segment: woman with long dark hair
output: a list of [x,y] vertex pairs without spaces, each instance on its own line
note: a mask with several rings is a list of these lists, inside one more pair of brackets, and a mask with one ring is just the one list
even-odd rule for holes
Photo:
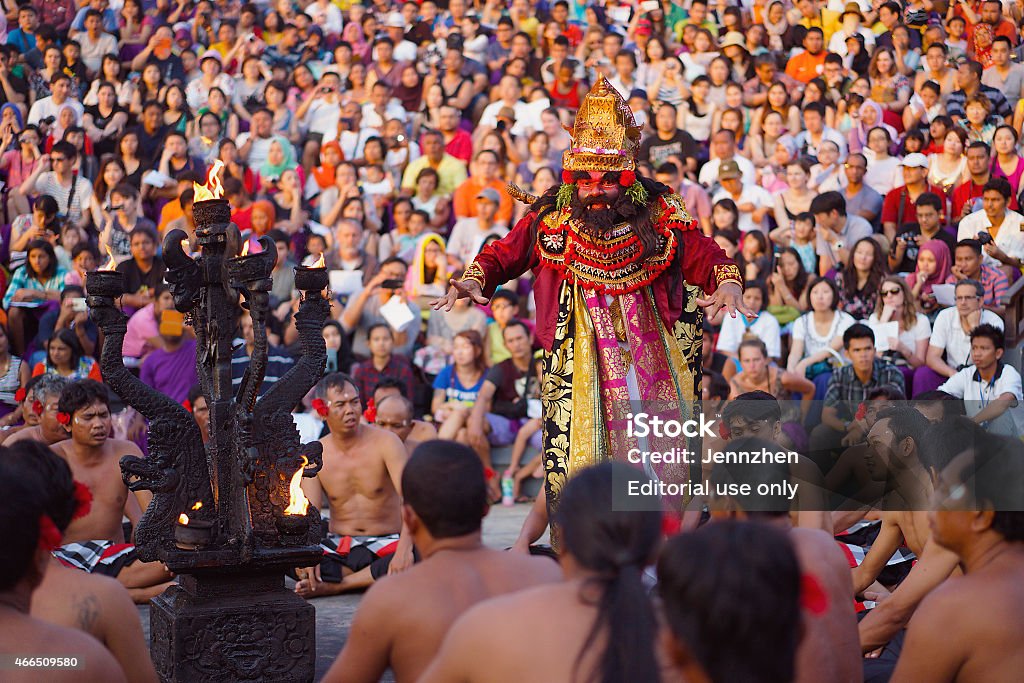
[[791,307],[799,311],[805,311],[808,307],[808,288],[810,277],[797,250],[792,247],[783,247],[776,256],[774,271],[768,276],[769,298],[768,303],[769,307]]
[[875,309],[882,280],[887,274],[887,262],[877,241],[870,237],[866,237],[859,240],[853,247],[848,262],[841,271],[836,274],[836,283],[840,293],[840,308],[858,320],[862,320],[870,316]]
[[481,333],[473,328],[456,333],[452,346],[452,363],[448,365],[438,374],[433,383],[432,413],[438,426],[438,438],[456,440],[469,446],[467,435],[464,428],[478,394],[483,385],[487,367],[487,358]]
[[[15,271],[2,302],[3,308],[8,311],[9,318],[8,322],[12,349],[17,353],[24,353],[27,338],[27,326],[34,313],[39,315],[51,305],[56,305],[62,289],[66,272],[58,263],[54,249],[50,242],[43,239],[37,239],[30,242],[27,247],[26,263]],[[19,302],[20,306],[11,307],[13,302]]]
[[[641,470],[619,462],[607,462],[583,469],[563,487],[554,520],[562,541],[561,564],[567,580],[521,591],[512,596],[496,598],[476,607],[459,619],[450,630],[436,659],[420,680],[427,683],[458,680],[466,683],[516,681],[574,681],[580,683],[649,683],[661,679],[656,655],[657,623],[654,610],[642,581],[643,570],[655,559],[661,535],[660,505],[657,499],[649,500],[643,511],[622,510],[613,504],[613,492],[648,480]],[[494,624],[505,637],[491,640]],[[471,655],[487,647],[487,658]]]
[[71,330],[66,328],[55,331],[47,342],[45,359],[36,363],[31,372],[32,377],[47,374],[56,374],[66,378],[70,381],[74,381],[82,379],[91,379],[102,382],[98,363],[91,357],[86,355],[76,334]]

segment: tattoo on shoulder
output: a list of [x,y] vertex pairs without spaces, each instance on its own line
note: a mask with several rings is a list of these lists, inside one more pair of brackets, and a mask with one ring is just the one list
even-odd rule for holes
[[94,595],[89,595],[76,601],[75,605],[76,617],[81,630],[91,633],[99,617],[98,601]]

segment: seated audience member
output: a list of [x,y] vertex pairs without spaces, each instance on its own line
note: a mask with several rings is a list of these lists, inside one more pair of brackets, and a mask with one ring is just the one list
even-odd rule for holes
[[1009,182],[1004,178],[992,178],[984,186],[982,196],[982,208],[964,217],[958,225],[957,240],[978,239],[983,243],[984,262],[1005,272],[1009,276],[1024,265],[1024,232],[1022,228],[1024,216],[1015,211],[1010,210],[1007,205],[1012,193]]
[[[239,320],[239,328],[242,344],[238,345],[232,356],[232,386],[237,389],[249,365],[249,361],[255,347],[255,342],[252,317],[248,311],[242,311]],[[294,365],[295,361],[283,347],[272,345],[268,342],[267,359],[263,383],[258,393],[261,397],[276,382],[282,378]]]
[[432,440],[437,439],[437,428],[431,423],[415,419],[415,408],[413,402],[401,393],[402,387],[392,387],[396,393],[381,395],[379,393],[382,388],[379,384],[375,393],[374,405],[375,419],[373,423],[379,427],[389,430],[401,439],[410,455],[419,444]]
[[510,353],[504,342],[504,330],[507,324],[519,316],[520,298],[513,290],[503,288],[496,291],[491,298],[489,303],[491,322],[488,323],[486,337],[487,361],[489,366],[494,366],[510,357]]
[[28,244],[26,263],[13,273],[2,300],[2,305],[8,316],[8,328],[12,350],[21,355],[26,349],[26,343],[31,339],[29,328],[45,311],[50,302],[58,302],[67,272],[59,265],[52,245],[44,240],[34,240]]
[[945,210],[944,200],[937,194],[930,192],[923,192],[914,203],[915,212],[913,216],[905,216],[901,224],[895,224],[895,238],[891,242],[888,258],[889,270],[894,273],[908,273],[914,271],[920,247],[930,240],[939,240],[945,243],[951,255],[955,247],[956,241],[950,233],[942,229],[942,217]]
[[390,431],[361,421],[362,405],[355,381],[347,375],[335,373],[322,378],[316,389],[317,409],[331,431],[319,441],[323,444],[323,466],[316,477],[302,479],[302,488],[310,503],[318,507],[329,506],[330,516],[329,529],[323,542],[324,560],[313,568],[296,570],[299,580],[295,587],[296,593],[308,598],[364,589],[386,574],[401,572],[413,564],[413,541],[401,515],[401,477],[408,455],[402,441]]
[[[119,663],[97,639],[76,629],[56,625],[29,614],[32,597],[44,581],[50,561],[50,552],[61,542],[59,529],[48,513],[47,503],[48,497],[43,483],[23,470],[24,463],[3,453],[0,457],[0,524],[6,531],[6,546],[0,564],[0,595],[7,607],[0,612],[0,651],[7,656],[31,652],[34,656],[75,657],[82,663],[79,668],[47,671],[46,680],[71,683],[84,680],[100,680],[115,683],[127,680]],[[23,668],[5,672],[4,679],[13,683],[37,682],[40,678],[38,669]]]
[[[174,310],[173,298],[166,284],[161,282],[154,290],[152,303],[147,304],[133,313],[129,319],[122,350],[126,363],[131,366],[137,366],[141,358],[157,348],[162,348],[163,342],[159,332],[160,319],[163,310]],[[135,359],[130,364],[127,359]]]
[[[798,646],[795,681],[810,683],[818,681],[860,681],[862,676],[862,665],[854,606],[854,596],[850,581],[850,570],[843,552],[838,548],[832,535],[824,530],[794,527],[791,521],[788,503],[784,498],[753,495],[715,495],[711,501],[711,517],[714,522],[732,520],[762,523],[784,532],[795,550],[804,580],[813,579],[820,594],[819,604],[803,601],[804,636]],[[790,467],[783,463],[767,463],[760,466],[734,466],[716,465],[712,475],[712,482],[727,484],[748,484],[754,492],[762,485],[777,486],[792,479]],[[776,444],[762,438],[746,437],[730,440],[724,452],[758,451],[762,449],[771,452],[778,449]]]
[[[540,680],[570,681],[585,672],[588,680],[654,681],[660,678],[656,653],[657,619],[641,580],[644,568],[654,561],[661,533],[661,516],[656,507],[640,511],[624,511],[610,504],[614,487],[647,480],[643,473],[625,463],[611,462],[584,469],[571,478],[562,490],[556,520],[561,528],[563,581],[532,588],[484,602],[463,614],[449,630],[436,657],[419,681],[429,683],[452,681],[499,683]],[[796,610],[798,574],[793,574],[793,601]],[[793,649],[799,637],[793,632]],[[477,656],[486,649],[488,658]]]
[[820,424],[813,429],[810,436],[810,456],[826,475],[834,463],[830,453],[844,443],[859,443],[864,436],[862,428],[853,418],[859,405],[871,390],[883,386],[892,386],[906,396],[904,379],[899,369],[879,356],[876,350],[874,333],[869,326],[859,323],[851,326],[842,335],[844,350],[850,362],[832,373],[824,400]]
[[820,399],[824,397],[832,371],[831,361],[838,356],[843,347],[842,340],[844,332],[856,322],[848,313],[838,310],[839,292],[833,280],[819,276],[811,284],[808,291],[810,310],[795,321],[791,329],[790,351],[786,366],[789,371],[804,375],[816,384],[816,398]]
[[[324,681],[377,681],[389,667],[399,682],[414,681],[425,671],[440,648],[446,634],[459,617],[476,604],[493,597],[562,579],[558,566],[546,558],[535,558],[486,548],[482,543],[481,522],[487,511],[487,490],[483,469],[477,456],[467,447],[447,441],[427,441],[416,448],[402,473],[403,518],[424,561],[370,590],[360,603],[348,640]],[[396,609],[404,611],[402,620],[392,619]]]
[[357,387],[364,401],[368,401],[372,398],[374,389],[382,378],[388,377],[398,380],[402,385],[402,394],[411,398],[414,394],[415,379],[409,358],[396,352],[394,348],[395,335],[388,323],[374,323],[366,330],[370,355],[368,360],[355,364],[352,369],[352,375],[357,383]]
[[39,322],[39,329],[35,339],[37,346],[43,348],[47,340],[58,330],[67,329],[73,331],[86,355],[93,355],[98,337],[99,330],[95,324],[90,320],[88,310],[76,310],[77,300],[84,299],[85,293],[82,286],[67,284],[61,294],[58,307],[43,314]]
[[887,339],[888,350],[881,353],[881,357],[899,367],[904,376],[906,386],[910,388],[915,368],[924,367],[931,328],[927,316],[917,310],[914,298],[911,294],[909,283],[899,276],[889,276],[883,280],[879,289],[879,296],[874,311],[867,321],[868,325],[877,331],[881,325],[893,322],[897,323],[897,336]]
[[781,369],[773,363],[768,354],[765,343],[760,338],[747,338],[739,344],[737,355],[743,369],[730,379],[730,399],[751,391],[763,391],[780,400],[789,401],[792,396],[800,395],[801,408],[796,421],[798,425],[802,422],[814,396],[815,385],[804,376]]
[[48,341],[46,347],[45,358],[34,365],[31,372],[32,376],[48,374],[55,374],[66,378],[72,381],[87,378],[101,381],[99,365],[91,356],[85,355],[77,336],[69,329],[62,329],[54,332]]
[[1011,365],[1002,362],[1005,344],[1005,337],[1002,329],[989,324],[980,324],[970,332],[971,354],[971,363],[944,382],[937,390],[963,400],[967,416],[991,432],[1015,437],[1021,435],[1021,428],[1018,422],[1019,404],[1024,399],[1020,373]]
[[159,330],[162,343],[162,348],[156,348],[143,359],[140,371],[140,379],[147,385],[170,397],[179,403],[184,403],[188,398],[191,387],[197,383],[196,364],[197,342],[194,337],[186,336],[181,314],[172,310],[162,312]]
[[478,394],[484,383],[487,367],[481,334],[475,330],[465,330],[455,335],[452,356],[452,363],[448,365],[438,374],[433,383],[433,395],[431,408],[435,423],[439,425],[438,430],[439,438],[453,440],[466,443],[465,426]]
[[941,310],[934,321],[926,359],[928,365],[915,370],[913,386],[915,395],[933,390],[968,365],[971,349],[970,334],[974,328],[986,322],[1002,330],[1003,320],[991,311],[982,309],[984,286],[978,281],[965,279],[957,282],[955,289],[955,306]]
[[34,426],[29,426],[9,436],[3,442],[6,447],[21,441],[27,440],[36,441],[49,446],[68,438],[68,433],[58,419],[58,404],[61,393],[70,381],[65,378],[52,373],[39,376],[33,387],[32,413],[38,418],[38,423]]
[[794,545],[786,533],[763,523],[721,521],[669,539],[658,560],[658,592],[667,628],[663,649],[669,662],[686,680],[724,682],[772,683],[797,680],[802,629],[801,600],[801,569]]
[[954,284],[964,280],[974,280],[980,282],[984,289],[983,306],[1001,317],[1005,309],[1001,302],[1009,287],[1008,279],[1003,271],[984,262],[983,257],[983,246],[978,240],[973,238],[958,241],[953,252],[954,261],[947,284]]
[[[461,332],[476,332],[482,340],[488,337],[488,323],[486,313],[469,298],[464,298],[456,301],[451,311],[443,309],[430,312],[430,316],[427,322],[426,339],[426,347],[437,350],[447,358],[450,358],[454,351],[455,340]],[[486,352],[483,357],[485,362],[487,357]],[[510,318],[514,316],[514,312],[509,314]]]
[[818,195],[812,201],[810,211],[815,217],[817,238],[815,250],[819,258],[819,275],[825,276],[831,270],[839,270],[849,262],[854,245],[860,240],[873,234],[873,229],[868,221],[857,215],[848,215],[846,201],[840,192],[833,191]]
[[937,300],[934,290],[935,285],[944,284],[950,275],[952,259],[950,250],[944,240],[928,240],[921,244],[917,257],[914,271],[906,276],[905,283],[909,288],[911,297],[919,311],[929,315],[938,311],[941,307]]
[[339,319],[346,333],[354,333],[352,351],[357,357],[366,358],[370,356],[368,333],[371,326],[380,323],[388,323],[379,310],[394,297],[398,297],[400,302],[405,304],[412,316],[400,329],[394,331],[394,353],[410,358],[422,323],[421,310],[415,303],[408,301],[404,293],[404,285],[407,272],[407,263],[396,257],[392,257],[381,264],[378,273],[371,278],[362,291],[357,295],[350,297]]
[[[61,394],[58,409],[67,416],[69,439],[55,445],[54,450],[67,461],[76,480],[90,489],[93,499],[91,510],[85,517],[72,521],[65,533],[63,544],[53,552],[64,565],[88,572],[114,576],[127,587],[137,603],[144,604],[167,587],[173,578],[161,562],[142,562],[137,559],[134,546],[124,536],[122,517],[127,514],[133,527],[137,527],[142,511],[148,507],[152,494],[147,491],[130,492],[121,477],[119,460],[126,455],[142,456],[137,446],[132,442],[108,438],[112,428],[106,387],[92,380],[81,380],[69,384]],[[129,500],[130,494],[136,498],[134,502]]]
[[957,457],[940,472],[935,492],[938,507],[930,515],[933,542],[956,555],[964,575],[947,580],[924,599],[910,624],[892,680],[896,683],[949,680],[1015,681],[1024,663],[1018,644],[1024,636],[1024,597],[1021,590],[1024,580],[1024,513],[1017,511],[1021,508],[1020,493],[1024,488],[1018,442],[1000,440],[988,450],[977,446]]
[[[736,357],[740,343],[750,334],[764,342],[770,358],[778,360],[781,356],[781,334],[778,320],[770,314],[759,315],[752,321],[741,315],[735,317],[725,314],[722,320],[722,328],[718,339],[717,350],[731,357]],[[756,313],[760,313],[768,299],[766,286],[760,281],[747,281],[744,287],[743,298],[744,304]]]
[[[466,427],[468,441],[480,457],[486,468],[491,468],[491,446],[511,446],[519,429],[529,416],[529,402],[540,398],[540,389],[534,370],[532,350],[532,336],[524,322],[514,319],[505,326],[504,338],[511,357],[491,367],[478,394]],[[489,481],[493,500],[500,497],[499,483],[496,478]]]
[[129,238],[131,258],[121,262],[116,269],[125,276],[125,294],[122,298],[123,305],[135,310],[152,303],[156,290],[164,281],[165,266],[161,257],[157,255],[157,238],[154,231],[144,226],[138,226],[131,231]]
[[[158,680],[143,634],[137,611],[126,589],[115,579],[97,574],[88,574],[64,566],[51,554],[41,586],[32,594],[31,615],[47,622],[85,632],[100,641],[118,661],[131,681],[154,682]],[[79,499],[69,465],[45,445],[24,444],[6,451],[4,458],[26,478],[35,477],[42,486],[45,513],[62,535],[73,519],[84,515],[92,502]]]

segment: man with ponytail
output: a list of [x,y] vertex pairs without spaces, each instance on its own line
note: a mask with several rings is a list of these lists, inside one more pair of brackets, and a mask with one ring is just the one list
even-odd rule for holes
[[[755,316],[742,302],[742,279],[738,267],[710,237],[705,236],[679,196],[668,187],[638,174],[636,161],[641,134],[629,106],[603,76],[599,77],[577,111],[570,148],[564,152],[562,183],[536,198],[511,185],[509,193],[532,206],[506,237],[485,247],[433,308],[450,310],[459,297],[484,305],[500,285],[533,269],[537,321],[536,338],[545,351],[544,429],[547,501],[553,513],[567,479],[587,466],[614,458],[622,459],[639,441],[624,428],[632,400],[658,406],[659,417],[682,422],[694,418],[701,363],[701,308],[711,320],[721,310]],[[655,471],[662,481],[683,482],[693,478],[685,465],[669,465]],[[648,450],[664,451],[678,444],[651,438]],[[686,501],[674,500],[668,506],[680,512]],[[699,450],[699,438],[686,444],[692,450]]]

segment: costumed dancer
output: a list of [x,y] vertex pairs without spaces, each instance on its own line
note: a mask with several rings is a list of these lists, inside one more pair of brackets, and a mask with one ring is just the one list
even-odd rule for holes
[[[537,198],[512,185],[509,192],[532,207],[506,237],[485,247],[433,308],[450,310],[457,298],[469,297],[484,305],[499,286],[531,269],[535,275],[536,336],[545,353],[545,377],[542,390],[545,484],[550,518],[566,479],[583,468],[611,458],[623,460],[631,448],[660,452],[684,445],[683,439],[631,438],[626,429],[629,414],[637,409],[669,419],[686,420],[695,418],[699,399],[703,308],[711,319],[720,309],[755,317],[742,303],[742,278],[737,266],[712,239],[703,234],[680,198],[670,188],[636,174],[636,159],[641,133],[628,106],[615,89],[601,76],[583,101],[575,121],[570,148],[563,155],[563,184]],[[663,482],[692,481],[686,464],[644,468]],[[688,500],[667,500],[666,508],[678,514]],[[686,444],[699,452],[699,436]]]

